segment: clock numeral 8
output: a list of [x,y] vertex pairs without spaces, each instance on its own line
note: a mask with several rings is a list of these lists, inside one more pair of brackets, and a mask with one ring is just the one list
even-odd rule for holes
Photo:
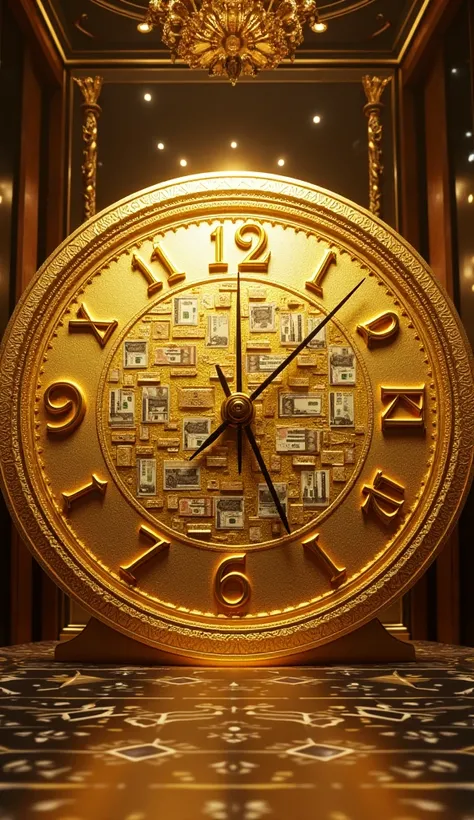
[[246,554],[236,554],[226,558],[220,563],[215,576],[214,583],[214,590],[217,601],[223,608],[236,610],[242,608],[249,600],[251,593],[251,587],[249,579],[243,572],[236,568],[245,568]]
[[66,436],[71,434],[81,423],[84,417],[86,410],[86,404],[84,396],[80,388],[72,382],[59,381],[51,384],[46,390],[44,394],[44,405],[48,414],[55,416],[61,416],[65,419],[63,423],[57,424],[47,423],[47,429],[48,435],[59,435]]

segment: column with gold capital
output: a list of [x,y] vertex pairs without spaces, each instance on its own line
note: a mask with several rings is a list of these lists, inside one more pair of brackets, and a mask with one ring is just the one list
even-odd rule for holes
[[83,139],[84,143],[82,173],[83,179],[84,221],[95,215],[96,211],[96,193],[98,121],[101,111],[98,101],[102,88],[103,78],[99,76],[73,79],[82,91],[84,116],[83,129]]
[[369,209],[377,216],[382,217],[382,206],[383,164],[382,159],[383,155],[382,144],[383,128],[381,120],[381,111],[383,107],[381,100],[385,88],[389,83],[392,77],[383,77],[364,75],[362,81],[367,100],[363,110],[368,119],[368,143],[369,165]]

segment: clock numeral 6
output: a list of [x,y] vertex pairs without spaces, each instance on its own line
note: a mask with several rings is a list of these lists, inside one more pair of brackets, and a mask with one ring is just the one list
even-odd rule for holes
[[86,404],[84,396],[80,388],[72,382],[59,381],[51,384],[46,390],[44,394],[44,404],[46,412],[53,416],[60,416],[65,420],[61,423],[57,424],[47,423],[47,431],[49,436],[66,436],[71,434],[81,423],[84,417],[86,410]]
[[251,593],[251,585],[249,579],[241,569],[245,569],[246,554],[235,554],[222,560],[218,567],[214,581],[214,591],[217,601],[223,608],[235,610],[242,608],[249,600]]

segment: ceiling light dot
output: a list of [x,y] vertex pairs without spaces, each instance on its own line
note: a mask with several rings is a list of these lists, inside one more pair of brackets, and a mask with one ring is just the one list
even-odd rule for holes
[[471,192],[468,197],[468,203],[471,204],[474,202],[474,196]]
[[327,29],[327,24],[321,21],[317,21],[313,26],[311,26],[313,32],[318,33],[324,33]]
[[164,150],[165,146],[163,142],[158,142],[157,145],[158,150]]
[[150,32],[152,29],[152,27],[148,22],[144,21],[137,25],[137,30],[141,33],[145,34]]
[[144,101],[147,102],[151,102],[152,100],[152,95],[148,92],[146,92],[143,96]]
[[285,164],[285,159],[281,158],[280,157],[277,161],[278,166],[283,167]]
[[183,158],[181,159],[180,159],[179,163],[181,167],[186,167],[187,165],[187,160]]
[[465,136],[468,138],[472,137],[472,131],[466,131]]
[[470,153],[472,154],[469,154],[468,159],[469,162],[474,162],[474,153]]
[[458,69],[455,67],[454,66],[451,70],[451,74],[456,75],[458,73]]
[[238,143],[236,141],[232,141],[230,144],[230,146],[232,149],[236,149],[238,147]]
[[312,120],[314,124],[319,124],[321,121],[321,116],[319,115],[315,115]]

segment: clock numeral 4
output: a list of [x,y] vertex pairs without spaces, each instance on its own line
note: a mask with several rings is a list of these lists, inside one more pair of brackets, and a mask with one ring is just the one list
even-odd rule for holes
[[44,394],[44,404],[46,412],[53,416],[60,416],[64,418],[63,423],[57,424],[47,423],[46,428],[49,436],[68,436],[78,428],[82,422],[86,411],[86,404],[83,393],[79,387],[71,382],[58,381],[51,384],[46,390]]
[[404,486],[384,474],[382,470],[377,470],[371,485],[364,485],[361,492],[366,496],[361,506],[363,513],[368,514],[371,510],[376,514],[383,524],[388,525],[392,523],[400,513],[405,502],[404,496],[405,492]]
[[156,533],[145,525],[141,525],[139,533],[149,540],[153,541],[153,545],[132,562],[124,566],[120,566],[119,572],[121,579],[133,587],[137,584],[137,579],[134,572],[158,554],[170,548],[170,542],[163,539]]
[[346,568],[337,566],[328,554],[319,543],[319,534],[315,534],[309,539],[303,542],[302,541],[303,547],[311,551],[316,558],[328,577],[332,586],[337,587],[346,579]]
[[381,387],[381,398],[384,403],[389,402],[381,416],[382,430],[386,431],[396,428],[416,428],[423,431],[425,429],[424,406],[424,396],[425,384],[417,387]]
[[372,348],[378,344],[382,344],[394,339],[397,335],[399,331],[399,317],[394,311],[387,311],[376,316],[367,322],[357,325],[357,331],[364,339],[368,348]]
[[220,606],[227,610],[237,611],[242,609],[246,605],[250,598],[251,592],[251,585],[249,580],[242,570],[245,569],[246,554],[235,554],[222,560],[217,569],[214,580],[214,594]]

